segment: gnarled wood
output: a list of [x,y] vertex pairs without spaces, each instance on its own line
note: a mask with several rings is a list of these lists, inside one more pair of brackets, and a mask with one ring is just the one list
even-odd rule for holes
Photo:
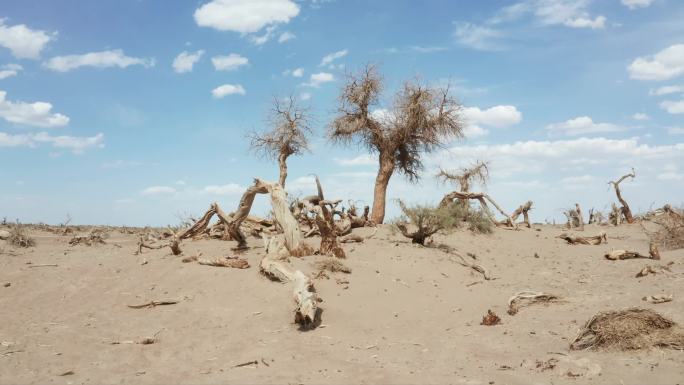
[[569,244],[599,245],[603,243],[607,243],[607,237],[605,231],[595,236],[589,237],[572,236],[564,233],[559,235],[558,238],[565,240]]
[[622,176],[616,181],[609,181],[608,183],[613,185],[616,193],[617,198],[622,205],[621,212],[625,219],[629,224],[634,223],[634,219],[630,208],[628,204],[624,199],[621,194],[620,187],[619,189],[619,184],[625,180],[625,179],[630,178],[634,179],[636,177],[634,168],[632,168],[632,172]]

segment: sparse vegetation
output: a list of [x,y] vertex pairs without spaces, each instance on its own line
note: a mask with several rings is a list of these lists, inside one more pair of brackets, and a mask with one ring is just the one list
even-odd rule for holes
[[15,247],[19,247],[24,248],[32,247],[36,245],[36,241],[29,233],[26,227],[18,223],[11,226],[10,231],[9,229],[10,234],[7,240],[9,244]]
[[[405,237],[411,238],[413,243],[425,244],[426,239],[441,230],[451,230],[466,226],[468,230],[478,233],[482,233],[487,234],[492,232],[494,225],[487,215],[480,209],[475,209],[468,205],[464,207],[458,202],[453,202],[445,206],[434,207],[425,205],[419,205],[407,206],[402,200],[397,201],[403,213],[402,215],[394,224]],[[409,231],[409,226],[417,229],[414,231]]]
[[648,234],[652,242],[666,250],[680,249],[684,248],[684,215],[681,210],[676,209],[667,204],[662,210],[663,213],[652,218],[651,221],[658,225],[658,230]]

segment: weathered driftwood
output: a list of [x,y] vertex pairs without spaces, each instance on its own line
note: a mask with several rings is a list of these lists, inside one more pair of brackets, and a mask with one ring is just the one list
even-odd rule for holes
[[[629,224],[634,223],[634,219],[630,208],[628,204],[622,196],[620,191],[619,184],[628,178],[634,179],[636,175],[635,174],[634,168],[632,168],[632,172],[622,176],[616,181],[609,181],[608,184],[610,185],[612,184],[615,190],[617,198],[622,205],[620,212],[624,218]],[[620,216],[618,215],[614,224],[619,225],[620,221]]]
[[647,256],[635,251],[623,250],[612,250],[604,254],[604,258],[611,260],[616,260],[635,259],[639,258],[650,259],[657,259],[650,256]]
[[605,220],[603,213],[593,208],[591,208],[589,212],[589,217],[588,224],[595,224],[602,225]]
[[565,233],[559,235],[558,238],[565,240],[569,244],[599,245],[603,243],[607,243],[607,237],[605,231],[595,236],[588,237],[572,236]]
[[312,211],[316,213],[316,224],[321,237],[321,245],[320,243],[319,253],[325,255],[330,255],[339,258],[346,258],[344,251],[337,241],[337,234],[334,221],[330,210],[327,206],[331,204],[330,202],[324,200],[320,201],[318,206],[313,206]]
[[157,306],[159,306],[170,305],[179,303],[179,301],[177,300],[155,300],[143,304],[135,305],[126,305],[130,308],[136,309],[147,308],[153,308]]
[[188,257],[183,259],[182,262],[186,263],[195,261],[199,263],[197,264],[219,267],[225,267],[241,269],[245,269],[250,267],[250,266],[247,260],[237,257],[221,257],[210,259],[201,258],[201,253],[200,255]]
[[459,253],[452,247],[444,244],[438,244],[436,247],[450,256],[449,260],[462,266],[467,267],[483,275],[484,280],[491,280],[492,278],[490,272],[486,268],[481,265],[469,262]]
[[577,228],[582,231],[584,230],[584,222],[582,212],[580,207],[577,202],[574,209],[570,209],[563,213],[567,217],[567,222],[566,224],[567,228],[571,229],[573,228]]
[[[466,192],[454,191],[445,195],[440,202],[439,207],[444,207],[455,200],[477,200],[485,213],[497,226],[504,226],[517,228],[517,226],[512,219],[511,216],[504,212],[503,210],[488,194],[479,192]],[[505,217],[504,221],[498,221],[486,202],[488,201],[497,209],[499,213]]]
[[377,232],[377,228],[375,228],[372,233],[366,236],[362,236],[357,234],[350,234],[344,237],[339,240],[340,243],[361,243],[368,239],[372,238]]
[[529,219],[529,214],[528,214],[532,207],[533,203],[530,199],[524,204],[520,206],[512,213],[510,217],[511,221],[515,222],[520,215],[523,215],[523,223],[529,228],[531,228],[531,223]]
[[315,292],[311,278],[293,267],[289,262],[289,257],[308,255],[312,254],[312,249],[303,241],[300,229],[297,221],[289,209],[285,192],[280,184],[266,182],[256,179],[254,184],[271,194],[271,202],[274,216],[283,229],[283,235],[265,239],[266,256],[260,261],[260,271],[271,279],[283,282],[293,282],[294,287],[293,296],[296,304],[295,315],[295,321],[304,329],[315,325],[316,319],[318,298]]
[[522,291],[517,293],[510,298],[508,302],[509,309],[507,311],[509,315],[516,315],[521,307],[529,306],[535,303],[546,303],[558,301],[559,297],[555,295],[547,293],[530,291]]

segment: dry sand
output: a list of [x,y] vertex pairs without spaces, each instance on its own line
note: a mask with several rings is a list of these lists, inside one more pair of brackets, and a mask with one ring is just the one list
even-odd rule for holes
[[[259,276],[257,265],[263,251],[260,240],[250,238],[251,249],[245,255],[252,267],[243,270],[184,263],[165,248],[134,256],[136,236],[113,231],[105,246],[68,246],[69,237],[36,232],[37,248],[12,249],[0,240],[0,384],[42,383],[71,384],[137,383],[144,384],[178,383],[201,384],[232,383],[414,383],[521,384],[544,383],[645,384],[675,384],[684,382],[684,352],[661,349],[636,352],[604,352],[570,351],[568,345],[584,322],[597,312],[634,306],[651,308],[682,325],[684,321],[683,290],[684,250],[661,251],[662,261],[641,260],[607,261],[602,254],[612,248],[632,249],[648,254],[648,240],[637,224],[618,227],[586,227],[584,235],[608,232],[608,246],[572,246],[555,237],[564,230],[551,226],[536,226],[540,231],[524,229],[520,231],[496,230],[493,235],[475,235],[464,231],[435,239],[477,256],[478,262],[491,270],[494,280],[484,281],[481,275],[450,261],[442,252],[413,245],[385,226],[365,244],[345,244],[351,274],[336,273],[314,282],[323,301],[322,327],[303,333],[293,324],[291,288]],[[506,315],[508,297],[525,288],[563,296],[563,303],[525,307],[515,316]],[[201,251],[206,258],[230,255],[233,242],[204,240],[183,242],[185,256]],[[647,264],[669,264],[672,273],[634,277]],[[179,304],[135,310],[126,306],[167,299],[180,300]],[[641,300],[644,295],[675,294],[672,302],[652,305]],[[502,324],[488,327],[479,323],[489,308],[502,317]],[[156,335],[156,344],[110,344],[114,341],[135,341]],[[312,271],[316,256],[294,261],[303,270]],[[258,364],[235,367],[251,360]],[[58,264],[54,266],[30,267],[39,264]],[[362,235],[371,229],[356,229]]]

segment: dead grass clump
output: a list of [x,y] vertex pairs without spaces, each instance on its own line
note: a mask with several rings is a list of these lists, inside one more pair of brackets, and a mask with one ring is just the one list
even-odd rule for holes
[[525,291],[517,293],[509,299],[508,303],[509,307],[508,311],[507,311],[509,315],[513,315],[517,314],[520,308],[524,307],[529,306],[536,303],[546,303],[557,302],[559,299],[559,297],[555,295],[541,292]]
[[96,230],[84,236],[75,236],[69,241],[69,245],[73,246],[81,244],[82,245],[91,246],[101,244],[106,244],[105,240],[108,234],[102,231]]
[[315,263],[316,268],[320,271],[341,272],[348,274],[352,273],[351,272],[351,268],[348,267],[335,258],[327,258],[327,259],[319,261]]
[[652,347],[665,347],[684,351],[684,335],[674,322],[649,309],[631,308],[626,310],[602,312],[595,315],[586,323],[570,346],[570,350],[582,350],[586,349],[599,350],[617,350],[621,351],[645,349]]
[[25,226],[17,224],[12,226],[9,230],[10,234],[7,240],[9,244],[15,247],[20,247],[25,248],[32,247],[36,245],[35,238],[31,237]]

